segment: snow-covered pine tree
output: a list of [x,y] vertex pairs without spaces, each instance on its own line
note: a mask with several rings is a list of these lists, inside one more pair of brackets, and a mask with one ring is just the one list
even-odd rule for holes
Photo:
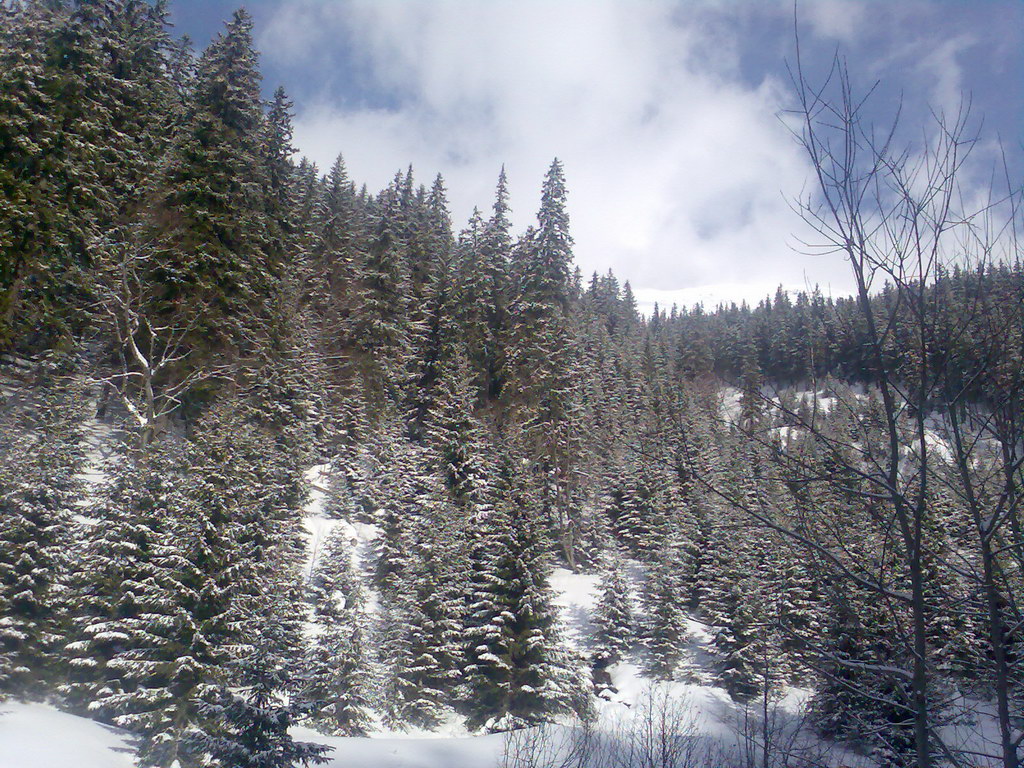
[[900,768],[912,764],[913,738],[908,681],[886,671],[905,665],[906,661],[897,657],[894,639],[885,634],[884,606],[863,591],[829,588],[827,604],[829,608],[820,642],[816,664],[819,680],[809,704],[809,714],[821,733],[829,738],[847,741],[867,747],[873,759],[885,768]]
[[[153,574],[133,588],[134,614],[117,620],[120,648],[105,664],[114,684],[99,691],[93,705],[119,725],[141,734],[140,759],[144,765],[165,768],[177,763],[186,768],[205,764],[216,740],[225,737],[222,708],[231,690],[247,683],[234,677],[257,673],[243,666],[244,659],[255,659],[253,647],[277,659],[293,657],[300,631],[298,580],[297,507],[301,499],[295,478],[241,401],[229,400],[213,404],[195,427],[184,451],[180,469],[171,475],[158,499],[159,514],[167,521],[145,567]],[[264,621],[275,631],[260,639]]]
[[681,549],[683,570],[679,575],[684,603],[689,610],[704,612],[702,602],[709,598],[708,585],[714,574],[718,560],[715,556],[714,543],[716,539],[712,524],[713,505],[709,504],[701,493],[687,493],[685,515],[688,524],[686,534],[682,539]]
[[[922,556],[926,577],[926,595],[928,602],[928,628],[929,644],[937,660],[937,666],[950,680],[961,681],[969,686],[983,677],[981,670],[987,662],[980,658],[978,650],[987,644],[982,638],[984,634],[974,613],[964,608],[971,604],[970,586],[956,568],[948,567],[959,557],[956,530],[959,521],[967,520],[968,516],[947,489],[940,486],[933,493],[926,520],[928,546]],[[955,488],[955,481],[946,486]]]
[[785,655],[793,680],[799,682],[809,674],[809,663],[813,657],[809,642],[815,642],[821,635],[825,610],[821,598],[821,587],[815,575],[815,568],[790,547],[780,545],[780,561],[777,572],[770,581],[775,583],[777,620],[781,634],[780,643],[781,651]]
[[767,624],[756,610],[749,577],[742,582],[733,584],[726,596],[724,605],[725,617],[715,634],[714,647],[719,656],[718,677],[722,685],[734,700],[741,702],[749,701],[761,690],[767,659]]
[[331,531],[313,573],[310,587],[313,593],[314,615],[319,631],[309,642],[300,674],[298,700],[303,705],[303,713],[312,724],[330,735],[364,736],[371,720],[369,709],[372,682],[361,578],[353,567],[346,525],[340,524]]
[[425,687],[433,687],[441,691],[441,702],[455,704],[455,692],[464,663],[463,646],[466,606],[469,593],[469,559],[466,522],[460,509],[449,501],[439,480],[432,478],[430,484],[421,491],[420,507],[427,513],[420,516],[415,536],[418,562],[410,569],[417,608],[421,619],[413,647],[417,654],[411,670],[415,679],[422,680]]
[[[424,314],[429,297],[435,294],[439,268],[449,265],[454,240],[445,184],[442,176],[438,173],[429,189],[421,185],[413,192],[413,174],[410,166],[401,185],[400,192],[401,226],[399,234],[403,241],[409,270],[410,308],[410,319],[419,337],[426,319]],[[421,365],[413,365],[409,370],[416,371]],[[420,355],[427,350],[417,350]]]
[[569,315],[578,295],[572,272],[572,240],[569,230],[564,172],[557,158],[551,165],[543,182],[537,229],[527,230],[513,252],[514,290],[509,314],[515,318],[509,330],[508,353],[509,384],[504,394],[511,416],[523,431],[530,472],[539,493],[537,498],[542,516],[567,564],[575,568],[579,529],[577,496],[580,449],[580,427],[578,352]]
[[479,210],[474,210],[467,227],[461,232],[453,254],[453,290],[455,297],[456,320],[476,386],[477,397],[482,403],[496,400],[505,382],[505,346],[508,321],[509,273],[512,238],[510,231],[507,179],[503,168],[498,181],[492,216],[484,222]]
[[457,341],[453,261],[454,238],[451,229],[451,220],[443,178],[438,174],[429,192],[421,185],[412,213],[413,218],[407,245],[409,262],[411,266],[410,337],[403,392],[403,409],[410,438],[421,443],[424,437],[424,427],[437,395],[437,383]]
[[757,445],[732,435],[723,448],[731,502],[722,508],[722,530],[731,534],[726,541],[719,544],[717,567],[709,574],[711,584],[702,607],[709,624],[715,628],[714,646],[719,656],[718,677],[731,696],[738,701],[746,701],[766,687],[771,689],[789,677],[790,668],[783,657],[778,627],[782,563],[782,545],[769,530],[757,526],[745,516],[745,510],[755,510],[764,516],[779,515],[786,496],[765,475],[763,458]]
[[635,637],[636,627],[630,586],[625,574],[621,555],[613,551],[608,557],[608,563],[602,577],[600,588],[600,598],[594,614],[595,639],[599,654],[612,663],[621,660],[630,649]]
[[306,766],[328,762],[324,754],[331,749],[323,745],[296,741],[287,731],[301,713],[301,706],[287,700],[287,693],[291,686],[287,660],[281,651],[294,643],[286,628],[272,617],[254,623],[252,639],[240,649],[230,663],[230,686],[223,687],[217,696],[203,703],[200,713],[219,725],[215,731],[208,731],[195,740],[196,751],[205,754],[213,765],[235,768],[293,768],[298,764]]
[[5,4],[0,29],[0,67],[4,97],[0,104],[0,173],[5,203],[0,219],[2,258],[0,270],[0,336],[4,343],[45,349],[82,332],[93,318],[91,311],[104,264],[104,245],[119,238],[118,230],[145,196],[140,192],[162,157],[176,123],[168,66],[171,49],[165,4],[143,4],[122,0],[101,2]]
[[400,404],[401,386],[407,382],[411,350],[410,343],[415,334],[410,314],[411,280],[406,244],[408,204],[403,202],[401,173],[395,181],[381,193],[376,203],[368,247],[353,267],[355,297],[345,321],[348,337],[354,342],[354,362],[362,379],[363,389],[368,399],[368,415],[371,421]]
[[381,677],[375,702],[385,726],[398,729],[407,727],[409,714],[414,718],[436,716],[439,712],[437,701],[440,693],[435,691],[426,692],[419,688],[410,680],[408,672],[413,663],[412,637],[414,630],[411,618],[416,610],[404,592],[391,592],[376,613],[375,634],[378,667]]
[[142,583],[133,594],[136,615],[118,620],[117,629],[124,637],[117,652],[106,662],[107,676],[116,682],[97,691],[91,706],[116,724],[140,735],[139,758],[142,765],[155,768],[200,766],[205,758],[202,741],[219,726],[203,717],[203,707],[218,695],[229,657],[223,644],[229,635],[224,586],[216,581],[211,571],[222,573],[229,568],[221,543],[223,532],[214,527],[192,499],[189,478],[185,473],[163,501],[171,523],[161,545],[152,549],[151,562],[156,574]]
[[356,265],[363,262],[366,243],[366,212],[358,200],[342,156],[338,155],[325,179],[317,182],[315,172],[309,173],[308,214],[299,217],[305,224],[305,263],[303,268],[300,307],[302,322],[312,348],[319,357],[321,369],[318,379],[325,410],[320,423],[324,442],[338,453],[335,459],[336,469],[349,467],[365,428],[365,395],[349,351],[354,342],[349,335],[348,318],[359,298],[355,278]]
[[536,502],[531,499],[524,477],[516,471],[514,458],[506,458],[498,505],[486,518],[486,558],[475,573],[466,631],[465,711],[470,728],[502,729],[540,722],[572,708],[579,677],[559,644],[558,623],[547,578],[548,565],[538,520]]
[[368,470],[367,502],[373,511],[371,518],[381,529],[374,542],[373,585],[383,592],[392,592],[396,590],[407,558],[411,523],[415,510],[412,504],[415,479],[423,474],[425,458],[423,449],[408,442],[401,436],[397,416],[383,422],[371,445],[373,463]]
[[[42,330],[59,321],[45,294],[59,287],[44,280],[42,295],[25,296],[29,273],[61,272],[74,265],[70,252],[69,213],[52,190],[53,176],[71,171],[68,157],[55,151],[60,139],[60,116],[52,93],[57,89],[56,74],[47,63],[62,20],[57,10],[39,3],[10,5],[5,3],[1,9],[0,31],[0,103],[0,170],[6,204],[0,210],[0,241],[3,257],[0,261],[0,342],[7,346],[34,326]],[[34,299],[28,312],[22,308],[26,298]]]
[[296,169],[291,159],[296,149],[291,143],[293,134],[293,105],[282,86],[275,90],[267,109],[262,140],[262,156],[268,183],[264,198],[264,204],[272,229],[271,239],[273,248],[293,252],[275,254],[271,259],[283,262],[295,253],[297,226],[295,214]]
[[68,144],[94,144],[94,154],[86,172],[94,175],[98,196],[105,209],[95,222],[101,227],[124,222],[142,206],[143,190],[166,153],[183,117],[176,107],[174,89],[168,70],[174,47],[170,34],[169,12],[166,3],[141,4],[126,0],[76,3],[62,42],[75,48],[65,52],[80,88],[78,95],[83,103],[75,117],[77,139]]
[[464,354],[457,351],[442,369],[435,406],[427,424],[427,441],[434,455],[432,462],[436,472],[443,480],[452,499],[461,504],[478,500],[488,486],[491,469],[488,465],[488,441],[484,426],[475,415],[476,396],[471,387],[469,363]]
[[509,322],[508,315],[508,306],[510,298],[510,264],[512,245],[508,184],[504,166],[499,174],[491,216],[484,225],[480,240],[480,272],[483,278],[482,285],[484,300],[483,312],[488,330],[485,343],[475,357],[470,346],[470,357],[481,364],[485,375],[483,395],[486,401],[496,401],[499,397],[507,379],[507,352],[505,344]]
[[761,365],[759,360],[757,347],[753,338],[745,338],[742,343],[739,386],[741,390],[739,398],[739,412],[736,424],[741,430],[749,431],[756,429],[764,413],[764,403],[761,392],[761,388],[764,383],[764,376],[761,371]]
[[467,225],[459,234],[453,250],[450,274],[453,316],[451,320],[456,327],[470,365],[472,378],[468,384],[475,384],[475,394],[480,401],[485,401],[489,394],[489,358],[493,353],[497,341],[488,321],[490,297],[482,262],[483,230],[484,224],[479,209],[474,208]]
[[64,630],[60,596],[71,545],[72,520],[83,486],[80,474],[86,454],[80,432],[83,392],[76,378],[57,373],[46,383],[31,414],[3,425],[0,434],[0,607],[0,692],[32,697],[41,695],[60,667],[58,656]]
[[614,530],[618,538],[634,556],[648,559],[655,555],[666,533],[670,515],[670,490],[664,473],[659,466],[659,457],[634,455],[626,466],[613,495]]
[[649,565],[641,595],[644,614],[642,629],[642,640],[646,650],[645,672],[655,678],[662,680],[673,680],[682,657],[683,648],[687,638],[686,619],[683,608],[685,602],[678,580],[680,567],[678,550],[669,543],[659,550],[653,563]]
[[108,667],[109,662],[132,650],[136,643],[147,641],[139,630],[145,613],[168,607],[150,602],[155,595],[153,585],[163,581],[168,549],[178,529],[174,523],[174,489],[181,481],[181,468],[176,446],[166,441],[150,446],[145,453],[129,449],[123,442],[103,464],[104,482],[90,494],[91,505],[84,510],[89,522],[81,526],[82,540],[75,550],[79,565],[70,577],[66,600],[71,618],[64,653],[68,671],[60,693],[71,706],[109,722],[119,711],[108,711],[103,704],[111,695],[125,693],[120,673]]
[[336,335],[342,330],[339,326],[351,300],[351,284],[361,226],[354,187],[349,178],[343,156],[339,154],[332,165],[321,193],[317,199],[312,223],[317,236],[312,256],[314,270],[310,287],[311,297],[323,319],[325,339],[329,349],[336,351],[341,348],[342,340]]
[[266,132],[257,55],[252,42],[252,18],[240,9],[201,55],[186,125],[174,135],[175,144],[155,185],[156,203],[148,213],[144,241],[154,254],[149,283],[159,287],[154,296],[155,309],[191,331],[188,339],[193,353],[188,360],[194,365],[226,350],[250,350],[271,329],[278,289],[284,284],[282,254],[271,241],[276,226],[267,212],[267,195],[270,189],[266,157]]
[[451,501],[440,479],[429,473],[415,479],[407,544],[403,563],[388,597],[394,601],[388,608],[387,621],[384,625],[383,661],[389,666],[387,688],[395,693],[388,697],[385,718],[392,723],[434,727],[440,722],[445,706],[454,703],[454,694],[462,666],[463,625],[468,585],[468,557],[465,526],[460,512]]

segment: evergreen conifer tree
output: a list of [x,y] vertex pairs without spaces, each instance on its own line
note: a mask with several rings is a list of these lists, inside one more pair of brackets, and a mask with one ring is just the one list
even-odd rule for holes
[[94,500],[87,512],[90,521],[83,531],[84,541],[75,549],[81,565],[69,580],[67,600],[70,617],[69,641],[64,650],[69,672],[61,693],[71,705],[110,722],[119,712],[103,705],[113,695],[126,693],[120,672],[108,666],[112,660],[132,651],[144,637],[138,630],[145,613],[170,608],[165,604],[155,606],[153,585],[164,580],[167,554],[178,529],[173,521],[174,505],[168,503],[181,480],[173,446],[159,444],[144,453],[131,450],[124,444],[103,465],[105,481],[92,495]]
[[467,592],[468,553],[465,547],[465,529],[457,510],[448,497],[439,478],[425,474],[415,479],[408,512],[411,516],[401,566],[388,585],[390,604],[383,627],[384,645],[383,659],[389,668],[387,687],[393,693],[387,697],[386,720],[392,723],[434,727],[439,723],[445,706],[454,703],[454,693],[462,666],[462,633]]
[[613,554],[601,582],[601,596],[596,608],[594,620],[596,631],[596,640],[600,653],[612,663],[620,661],[629,650],[635,635],[635,623],[629,586],[619,557]]
[[307,766],[328,762],[325,753],[331,749],[327,746],[294,741],[288,730],[300,713],[300,707],[294,703],[286,703],[285,696],[291,682],[286,663],[278,650],[289,643],[288,638],[278,636],[282,627],[271,620],[257,625],[256,642],[246,647],[242,655],[232,660],[231,686],[221,690],[218,698],[204,704],[204,714],[222,725],[216,733],[206,734],[199,741],[200,748],[217,764],[242,768],[292,768],[297,765]]
[[415,332],[410,311],[411,279],[405,239],[407,203],[402,201],[401,178],[397,180],[382,193],[378,201],[369,244],[360,261],[354,265],[354,279],[358,296],[347,319],[349,336],[353,341],[359,354],[359,367],[364,389],[371,403],[371,415],[380,417],[389,407],[400,404],[401,388],[408,380],[410,344]]
[[678,556],[674,547],[666,546],[659,552],[656,560],[649,569],[641,597],[645,614],[643,630],[643,642],[647,651],[646,672],[657,679],[673,680],[682,656],[683,646],[687,638],[686,623],[682,608],[683,603],[678,582]]
[[499,506],[486,517],[487,561],[475,575],[466,631],[466,696],[467,722],[471,728],[499,729],[542,721],[572,708],[575,681],[570,661],[558,646],[558,627],[546,574],[547,564],[537,519],[522,478],[509,463],[505,465],[505,486]]
[[758,614],[748,585],[737,583],[730,588],[725,601],[726,618],[716,633],[714,644],[720,658],[718,674],[723,686],[735,700],[745,702],[754,697],[765,682],[765,668],[768,664],[768,643],[766,623]]
[[[195,89],[186,124],[178,137],[158,186],[158,195],[147,230],[147,240],[154,256],[150,279],[157,289],[156,308],[192,330],[191,346],[208,354],[247,348],[266,333],[282,276],[282,254],[273,248],[274,222],[267,212],[271,187],[265,155],[269,151],[256,53],[252,41],[252,19],[241,9],[207,48],[199,62]],[[287,138],[278,125],[274,138],[281,153]],[[273,165],[279,167],[279,154]]]
[[303,706],[306,717],[317,727],[332,735],[364,736],[370,722],[370,704],[371,674],[365,618],[363,614],[363,593],[360,577],[353,568],[344,524],[334,528],[328,538],[313,574],[314,616],[320,631],[310,642],[303,665],[298,699]]
[[510,329],[509,360],[511,387],[505,392],[517,423],[524,427],[533,477],[540,492],[539,501],[544,521],[550,525],[569,567],[574,567],[579,534],[578,505],[574,503],[578,486],[577,472],[579,457],[578,427],[580,419],[576,348],[568,315],[575,295],[572,284],[572,239],[569,233],[564,174],[561,163],[555,159],[544,179],[537,229],[525,232],[514,255],[515,290],[511,310],[516,322]]
[[81,389],[71,376],[65,381],[50,381],[37,404],[38,420],[15,420],[0,433],[0,604],[4,610],[0,617],[0,678],[5,682],[2,691],[27,696],[41,695],[59,667],[58,654],[65,623],[61,613],[60,588],[65,579],[73,516],[82,488],[80,475],[84,462],[84,448],[79,430]]

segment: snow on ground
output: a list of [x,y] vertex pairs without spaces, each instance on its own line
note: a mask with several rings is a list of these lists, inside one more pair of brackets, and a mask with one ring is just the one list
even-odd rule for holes
[[343,521],[329,518],[324,515],[323,508],[330,476],[330,463],[311,466],[305,473],[305,479],[308,485],[309,498],[303,510],[304,514],[303,519],[304,525],[310,537],[307,552],[307,558],[303,571],[305,578],[309,579],[325,543],[332,530]]
[[[124,731],[61,712],[48,705],[5,702],[0,707],[0,768],[135,768],[131,738]],[[299,726],[291,731],[297,740],[329,745],[327,768],[500,768],[509,736],[499,734],[465,737],[465,730],[455,727],[434,733],[387,734],[368,738],[329,737]],[[681,732],[706,741],[710,748],[720,747],[727,751],[740,749],[743,715],[722,689],[685,683],[662,684],[652,689],[634,664],[620,664],[610,670],[624,700],[617,705],[606,704],[600,714],[599,729],[605,732],[623,734],[647,700],[657,717],[665,693],[670,698],[669,722],[675,722]],[[792,727],[799,716],[799,706],[807,692],[794,690],[782,702],[779,710],[784,727]],[[865,766],[865,762],[847,752],[835,749],[828,760],[832,765]],[[563,725],[554,729],[554,743],[566,740],[572,728]],[[529,741],[531,736],[520,733],[512,738],[521,743]]]
[[[672,706],[677,722],[709,749],[733,750],[734,757],[743,748],[745,728],[750,729],[752,712],[734,703],[723,689],[713,684],[714,655],[710,628],[693,618],[687,621],[686,647],[677,682],[653,684],[642,676],[643,651],[638,648],[626,660],[609,668],[614,691],[596,703],[597,730],[621,736],[658,707]],[[134,768],[130,738],[124,732],[38,704],[6,703],[0,705],[0,768]],[[505,735],[469,735],[461,718],[453,714],[433,733],[411,728],[405,732],[390,731],[379,724],[370,738],[329,737],[301,727],[293,730],[296,739],[331,745],[329,768],[499,768],[510,738]],[[569,647],[585,654],[591,647],[593,613],[600,596],[600,576],[556,568],[549,579],[562,620],[564,640]],[[307,567],[311,569],[331,530],[343,525],[351,539],[357,567],[366,561],[380,528],[376,526],[325,517],[323,508],[330,468],[322,464],[307,471],[311,497],[305,510],[305,525],[310,534]],[[808,691],[790,688],[772,707],[773,716],[781,729],[798,732]],[[865,760],[835,747],[819,765],[866,766]],[[635,602],[643,575],[642,565],[628,560],[626,570]],[[557,743],[568,744],[574,732],[571,722],[548,729]],[[811,751],[825,746],[805,731],[799,738]],[[959,732],[968,740],[972,725],[964,724]],[[375,596],[371,592],[368,613],[375,611]],[[532,736],[511,736],[513,745]]]
[[738,422],[741,411],[740,402],[743,393],[738,388],[730,386],[723,386],[720,391],[720,396],[721,400],[720,411],[722,418],[729,423]]
[[308,488],[309,498],[303,510],[303,523],[309,535],[307,557],[304,567],[304,575],[309,579],[327,539],[335,528],[342,526],[352,546],[353,566],[358,573],[369,556],[374,542],[380,532],[379,526],[358,522],[354,523],[342,518],[334,518],[326,515],[323,508],[327,493],[331,472],[330,464],[320,464],[312,467],[304,473]]
[[311,466],[304,474],[305,479],[309,486],[309,500],[303,510],[307,516],[322,516],[322,506],[326,495],[332,466],[328,463]]
[[[765,716],[761,701],[753,701],[747,708],[735,703],[722,687],[695,682],[678,681],[653,683],[642,676],[637,664],[623,662],[608,668],[617,692],[608,702],[599,704],[597,730],[601,732],[622,735],[633,729],[667,724],[678,738],[695,743],[695,755],[709,755],[733,765],[760,765],[759,754]],[[842,766],[846,768],[873,768],[870,760],[838,745],[821,740],[806,726],[805,707],[811,691],[790,687],[781,695],[768,702],[767,717],[771,743],[774,749],[789,751],[794,766]]]
[[602,706],[601,713],[603,717],[617,718],[631,714],[636,705],[656,691],[671,698],[687,710],[689,719],[702,733],[717,736],[726,735],[726,725],[731,719],[733,704],[727,693],[720,688],[681,682],[658,683],[654,687],[649,679],[643,677],[639,665],[629,662],[621,662],[608,669],[617,692],[609,702],[615,706]]
[[[623,735],[637,719],[655,718],[664,722],[673,722],[683,737],[694,739],[702,745],[698,751],[722,752],[730,756],[730,760],[744,762],[743,752],[750,744],[751,731],[764,715],[756,706],[745,708],[735,703],[724,689],[715,685],[713,671],[717,660],[713,647],[714,633],[712,628],[692,617],[686,621],[686,638],[682,660],[675,681],[655,683],[642,675],[643,651],[638,647],[623,661],[608,668],[613,686],[596,701],[597,727],[598,732]],[[847,750],[822,742],[804,727],[804,710],[810,691],[789,687],[783,695],[770,703],[769,712],[778,740],[814,759],[810,764],[823,765],[868,766],[868,762]],[[591,618],[600,597],[600,577],[595,574],[581,574],[557,567],[549,579],[563,623],[563,636],[569,646],[584,652],[590,649],[593,630]],[[628,559],[625,570],[636,610],[640,610],[637,598],[644,576],[644,566]],[[554,743],[566,743],[568,730],[564,728],[553,735]]]
[[[46,704],[0,703],[0,768],[136,768],[130,736],[123,731],[85,718],[63,713]],[[517,754],[516,744],[529,746],[537,731],[463,737],[432,734],[398,734],[368,738],[329,737],[299,726],[291,730],[297,740],[329,745],[327,768],[499,768],[507,764],[503,758]],[[664,713],[682,736],[699,739],[709,749],[737,755],[742,748],[742,714],[721,689],[683,683],[662,684],[653,689],[639,677],[637,667],[622,663],[612,670],[616,682],[635,704],[604,709],[597,728],[624,738],[633,717],[645,710],[660,718]],[[573,731],[571,726],[556,726],[548,730],[548,748],[569,745]],[[825,764],[866,767],[866,762],[845,751],[834,750]],[[783,727],[791,727],[797,716],[785,700],[781,709]],[[803,693],[798,691],[788,697],[798,704]]]
[[130,738],[123,731],[105,726],[88,719],[60,712],[48,705],[5,702],[0,704],[0,768],[135,768],[134,752]]
[[954,701],[954,710],[962,714],[958,721],[943,726],[938,729],[945,743],[966,753],[992,755],[989,759],[976,758],[973,764],[981,768],[995,768],[1003,763],[996,757],[1000,752],[1000,744],[998,723],[995,703],[990,701],[982,701],[969,697],[962,697]]
[[303,573],[306,579],[310,578],[326,542],[332,531],[340,525],[348,525],[344,521],[337,519],[332,519],[320,516],[308,516],[304,518],[304,525],[309,535],[309,542],[306,561],[303,567]]
[[579,574],[564,568],[556,568],[550,578],[550,585],[555,595],[554,601],[560,610],[563,626],[563,638],[571,646],[582,649],[587,647],[594,631],[591,622],[591,617],[599,597],[599,588],[600,576],[596,574]]
[[497,734],[468,738],[428,738],[390,737],[364,738],[330,737],[302,728],[291,730],[296,739],[324,744],[334,748],[328,755],[327,768],[492,768],[500,764],[505,745],[505,735]]
[[[6,702],[0,704],[0,768],[136,768],[131,737],[124,731],[81,717],[61,712],[46,704]],[[499,765],[506,738],[500,734],[467,739],[421,738],[378,738],[370,739],[327,737],[305,728],[295,728],[293,734],[298,740],[316,742],[333,747],[327,768],[487,768]]]
[[106,424],[93,416],[81,425],[81,432],[86,448],[86,463],[78,477],[86,483],[86,492],[80,500],[80,504],[88,504],[89,491],[102,483],[105,479],[103,465],[110,453],[110,447],[113,442],[113,430]]
[[[803,403],[821,413],[830,413],[841,402],[841,398],[831,386],[817,390],[799,390],[794,393],[798,403]],[[847,387],[849,389],[848,396],[854,400],[863,400],[865,395],[857,392],[855,388]]]
[[683,660],[677,677],[687,682],[711,686],[714,678],[713,671],[718,659],[712,644],[715,636],[713,630],[707,625],[689,616],[686,620],[686,640]]

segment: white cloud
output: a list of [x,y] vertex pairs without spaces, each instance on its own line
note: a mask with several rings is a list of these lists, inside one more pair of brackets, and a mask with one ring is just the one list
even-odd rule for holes
[[522,229],[533,220],[543,173],[554,155],[565,161],[577,261],[585,273],[610,269],[639,290],[685,290],[700,296],[701,287],[803,285],[806,281],[846,286],[846,266],[837,259],[810,261],[789,248],[800,223],[785,199],[800,192],[807,176],[806,161],[776,115],[787,99],[780,85],[768,77],[756,88],[739,81],[736,47],[698,6],[674,7],[663,2],[447,0],[432,3],[294,0],[281,5],[259,43],[266,57],[292,63],[322,61],[322,45],[347,44],[364,89],[383,95],[373,107],[331,103],[299,104],[295,143],[323,168],[343,151],[352,177],[376,189],[386,184],[394,172],[411,161],[422,183],[441,171],[448,184],[456,223],[466,221],[474,205],[489,209],[499,168],[505,163],[510,177],[515,226]]
[[934,83],[931,88],[930,99],[934,105],[952,115],[956,114],[962,100],[966,98],[963,83],[963,71],[959,62],[959,56],[977,42],[972,35],[962,34],[932,47],[927,51],[923,51],[919,59],[918,70],[926,80],[930,79]]
[[800,4],[798,8],[800,15],[809,22],[814,32],[820,36],[833,39],[846,44],[854,44],[861,32],[870,4],[861,0],[810,0],[812,1]]

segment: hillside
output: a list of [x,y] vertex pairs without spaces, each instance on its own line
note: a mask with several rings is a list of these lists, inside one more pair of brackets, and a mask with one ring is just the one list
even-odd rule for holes
[[[1024,213],[1014,151],[974,134],[968,108],[923,110],[912,130],[876,128],[873,95],[838,56],[814,73],[797,49],[788,86],[764,78],[743,103],[781,128],[805,186],[788,190],[795,240],[806,254],[848,271],[851,296],[781,288],[757,303],[640,308],[632,285],[610,270],[582,274],[573,194],[599,194],[564,158],[528,166],[540,201],[527,205],[490,142],[477,148],[493,166],[493,191],[456,222],[445,177],[393,158],[399,171],[373,187],[354,177],[341,153],[322,168],[295,150],[296,107],[282,88],[265,92],[256,11],[235,11],[200,53],[175,32],[168,3],[136,0],[0,0],[0,713],[0,760],[135,763],[141,768],[291,768],[311,765],[485,763],[505,752],[509,768],[818,768],[828,764],[907,768],[1020,767],[1024,752]],[[700,216],[687,250],[668,253],[681,272],[761,214],[741,182],[678,217]],[[632,174],[614,224],[644,244],[636,201],[643,174]],[[379,82],[349,105],[387,116],[405,94]],[[295,24],[350,15],[362,5],[306,3]],[[680,169],[664,169],[688,188],[714,181],[701,165]],[[655,96],[635,99],[638,121],[661,125]],[[750,150],[743,125],[730,121],[731,151]],[[760,269],[761,251],[728,255]],[[471,99],[463,119],[491,112]],[[552,32],[553,61],[570,62]],[[372,44],[374,34],[324,44]],[[368,148],[336,147],[361,160]],[[573,116],[597,130],[605,120]]]

